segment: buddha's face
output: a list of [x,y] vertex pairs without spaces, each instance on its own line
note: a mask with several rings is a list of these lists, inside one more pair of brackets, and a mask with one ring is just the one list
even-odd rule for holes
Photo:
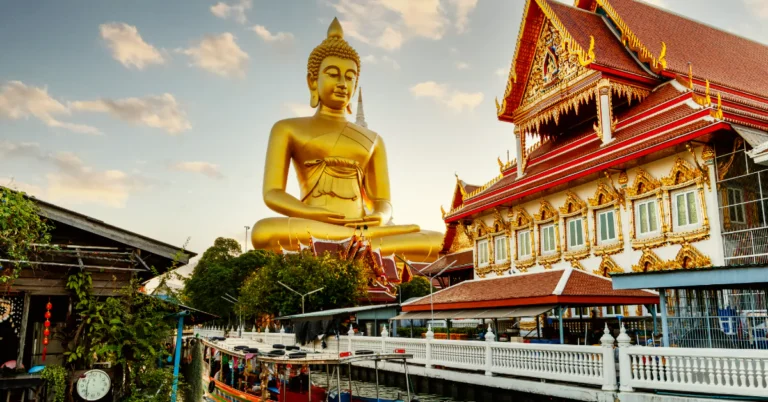
[[[357,65],[353,60],[332,56],[328,56],[322,62],[320,67],[317,81],[315,85],[320,100],[322,104],[332,109],[339,110],[344,110],[351,100],[357,85],[358,74]],[[310,89],[314,84],[310,82]]]

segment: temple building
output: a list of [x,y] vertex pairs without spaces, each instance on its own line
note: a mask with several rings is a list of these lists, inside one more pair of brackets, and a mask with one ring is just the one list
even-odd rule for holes
[[[714,320],[681,323],[681,330],[697,325],[729,333],[716,323],[719,311],[736,308],[751,311],[765,321],[768,250],[768,183],[768,124],[768,47],[640,1],[630,0],[576,0],[572,6],[551,0],[527,0],[503,97],[496,101],[498,119],[508,123],[516,142],[516,158],[506,163],[499,161],[500,174],[475,189],[458,182],[460,194],[443,216],[448,230],[445,254],[472,249],[475,281],[500,279],[558,269],[614,278],[614,289],[666,289],[663,285],[639,281],[658,271],[700,272],[752,267],[751,276],[762,277],[762,288],[754,291],[757,279],[745,285],[733,281],[716,290],[685,287],[703,284],[678,280],[678,288],[661,291],[661,304],[667,315],[712,316]],[[630,317],[654,314],[650,305],[601,306],[597,315]],[[452,287],[440,292],[443,305],[450,307]],[[563,313],[566,317],[584,312],[572,307]],[[619,276],[624,283],[621,288],[615,286]]]

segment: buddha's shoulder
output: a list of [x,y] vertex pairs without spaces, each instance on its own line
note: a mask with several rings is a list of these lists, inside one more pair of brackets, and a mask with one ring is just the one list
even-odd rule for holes
[[378,137],[378,133],[365,127],[356,124],[351,122],[350,121],[347,125],[348,128],[357,132],[371,139]]
[[298,128],[309,126],[311,123],[312,117],[297,117],[295,118],[290,118],[277,121],[273,126],[273,131],[292,131]]

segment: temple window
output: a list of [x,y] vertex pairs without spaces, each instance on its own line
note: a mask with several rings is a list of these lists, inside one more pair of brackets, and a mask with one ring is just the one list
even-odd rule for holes
[[655,197],[649,199],[635,202],[635,220],[636,230],[639,236],[645,236],[657,233],[659,231],[658,210],[657,201]]
[[605,244],[617,241],[617,235],[615,213],[614,209],[606,209],[608,210],[601,211],[597,213],[598,233],[598,244]]
[[494,244],[495,262],[498,263],[506,262],[508,257],[507,237],[503,235],[494,237]]
[[488,249],[489,244],[487,239],[477,241],[477,258],[478,266],[487,266],[489,263],[489,247]]
[[744,193],[743,189],[739,188],[727,188],[728,205],[730,220],[731,223],[745,224],[746,222],[745,216],[744,199]]
[[555,229],[554,224],[550,224],[541,226],[540,233],[540,237],[541,251],[542,255],[552,254],[556,252]]
[[517,232],[517,258],[518,260],[526,258],[532,256],[531,247],[531,234],[530,230],[525,230]]
[[568,248],[569,250],[581,248],[585,246],[583,224],[584,220],[580,217],[576,217],[567,220],[567,231],[566,235]]
[[672,194],[672,210],[674,226],[674,230],[681,229],[685,229],[698,226],[700,221],[698,207],[696,200],[696,193],[695,189],[691,188]]
[[606,309],[606,315],[621,315],[623,310],[621,306],[607,306]]

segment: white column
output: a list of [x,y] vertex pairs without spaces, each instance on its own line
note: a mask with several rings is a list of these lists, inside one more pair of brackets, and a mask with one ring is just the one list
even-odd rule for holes
[[428,324],[428,330],[425,335],[425,357],[426,365],[425,363],[426,368],[432,368],[433,366],[431,363],[431,343],[434,339],[434,332],[432,331],[431,324]]
[[631,358],[628,352],[631,344],[631,339],[626,332],[623,322],[621,325],[620,335],[616,339],[619,349],[619,359],[620,381],[620,385],[619,390],[623,392],[632,392],[633,389],[630,384],[632,377],[632,371]]
[[517,176],[519,178],[524,175],[523,168],[523,146],[521,136],[523,136],[526,134],[515,130],[516,150]]
[[614,342],[615,340],[610,333],[607,324],[605,324],[604,333],[600,340],[603,353],[602,359],[603,361],[603,374],[604,380],[602,389],[606,391],[613,391],[617,390],[616,371],[616,367],[614,353]]
[[613,141],[611,125],[612,125],[612,114],[610,98],[611,95],[610,90],[610,82],[606,79],[601,79],[598,83],[597,89],[598,89],[599,102],[598,109],[598,118],[600,122],[601,138],[603,145],[605,145]]

